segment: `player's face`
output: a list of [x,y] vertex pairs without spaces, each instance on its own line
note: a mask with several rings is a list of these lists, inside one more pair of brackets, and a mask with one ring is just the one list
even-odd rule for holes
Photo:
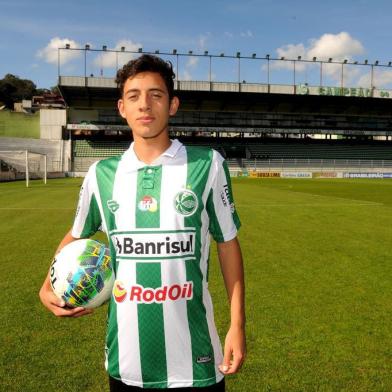
[[124,86],[123,94],[122,98],[118,101],[118,108],[121,116],[125,118],[132,131],[135,140],[139,138],[148,139],[156,138],[164,133],[168,134],[168,125],[169,117],[174,115],[177,111],[179,103],[178,98],[174,97],[170,102],[166,85],[163,79],[158,73],[150,72],[142,72],[127,80]]

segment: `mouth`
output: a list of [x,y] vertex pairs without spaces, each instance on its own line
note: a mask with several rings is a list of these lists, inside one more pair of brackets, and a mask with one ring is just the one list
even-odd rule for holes
[[145,116],[137,118],[137,121],[141,122],[143,124],[148,124],[154,121],[155,118],[151,116]]

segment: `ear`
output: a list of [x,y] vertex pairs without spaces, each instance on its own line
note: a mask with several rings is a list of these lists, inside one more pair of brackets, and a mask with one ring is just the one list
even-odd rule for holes
[[178,97],[174,96],[171,100],[169,110],[169,114],[170,116],[174,116],[176,113],[179,107],[180,102]]
[[121,116],[121,117],[126,118],[126,115],[124,109],[124,103],[122,99],[119,99],[117,103],[117,105],[119,112]]

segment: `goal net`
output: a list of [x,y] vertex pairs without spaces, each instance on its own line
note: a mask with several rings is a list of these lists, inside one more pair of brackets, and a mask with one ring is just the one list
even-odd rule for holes
[[0,151],[0,181],[8,181],[25,179],[27,188],[29,184],[30,179],[43,179],[46,185],[47,179],[47,156],[44,154],[32,152],[27,150],[21,151]]

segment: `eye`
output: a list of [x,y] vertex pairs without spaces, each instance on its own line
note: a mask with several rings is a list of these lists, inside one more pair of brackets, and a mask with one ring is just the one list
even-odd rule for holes
[[158,92],[154,92],[152,95],[152,96],[154,99],[158,99],[162,97],[162,94]]

